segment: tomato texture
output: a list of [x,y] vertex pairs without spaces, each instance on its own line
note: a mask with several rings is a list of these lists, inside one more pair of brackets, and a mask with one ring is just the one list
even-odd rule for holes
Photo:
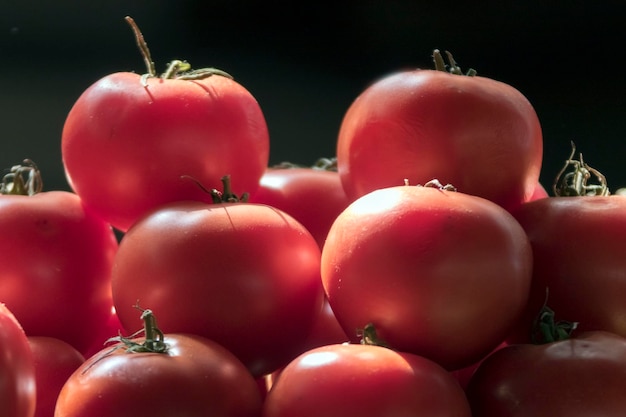
[[343,188],[339,175],[336,171],[304,167],[295,167],[293,168],[269,168],[261,178],[259,188],[250,198],[251,202],[267,204],[285,211],[305,226],[315,238],[321,249],[329,229],[335,219],[347,206],[350,202]]
[[288,364],[274,383],[268,394],[263,407],[263,417],[339,417],[352,416],[369,417],[392,416],[431,416],[470,417],[470,412],[466,398],[461,388],[451,375],[435,363],[420,356],[398,352],[379,346],[352,344],[335,344],[317,348],[304,353]]
[[626,387],[626,339],[608,332],[589,332],[574,338],[541,345],[515,344],[503,348],[486,358],[478,368],[468,384],[467,394],[474,416],[489,417],[504,417],[523,416],[544,417],[565,416],[572,417],[595,416],[622,416],[626,407],[626,398],[623,394]]
[[33,356],[35,369],[36,385],[36,407],[34,417],[50,417],[54,415],[56,401],[63,385],[75,370],[82,365],[86,358],[79,351],[69,344],[59,339],[50,337],[34,337],[28,337],[28,342]]
[[453,185],[462,192],[487,198],[508,209],[514,207],[530,198],[539,178],[543,149],[542,132],[536,112],[525,96],[512,86],[486,77],[453,74],[445,71],[423,69],[393,73],[375,81],[358,96],[345,113],[338,136],[337,147],[337,164],[346,193],[353,199],[376,189],[399,185],[407,178],[412,184],[424,183],[434,178]]
[[533,277],[529,303],[523,320],[511,341],[530,341],[532,323],[546,300],[558,319],[579,323],[575,332],[606,330],[626,337],[626,305],[623,294],[626,294],[626,259],[622,246],[626,240],[626,196],[607,196],[551,197],[527,203],[512,212],[527,234],[533,250]]
[[36,402],[36,389],[34,360],[25,334],[19,323],[13,314],[4,304],[0,302],[0,414],[4,417],[34,417]]
[[111,227],[87,209],[76,194],[63,191],[45,191],[30,196],[18,195],[0,195],[0,250],[4,256],[0,273],[0,298],[15,315],[28,336],[47,336],[62,339],[84,353],[94,342],[91,331],[94,327],[105,324],[109,317],[113,304],[111,290],[111,270],[118,243]]
[[354,338],[355,332],[370,323],[376,327],[381,338],[392,348],[424,356],[451,370],[471,365],[489,353],[505,338],[527,304],[532,268],[532,255],[530,245],[523,229],[507,211],[491,201],[475,196],[437,188],[406,185],[377,190],[357,199],[337,219],[331,228],[322,253],[321,271],[324,288],[336,317],[348,335]]
[[118,315],[126,331],[134,331],[135,306],[136,302],[161,312],[160,325],[164,332],[193,333],[212,339],[228,348],[258,377],[270,373],[297,355],[302,341],[309,332],[322,307],[323,295],[320,276],[320,250],[315,240],[303,225],[284,212],[266,205],[243,203],[206,204],[199,202],[181,202],[164,206],[143,218],[129,230],[122,240],[116,257],[112,280],[113,295]]
[[[255,381],[242,363],[223,347],[212,341],[193,335],[166,334],[163,341],[166,346],[166,352],[134,352],[126,350],[126,345],[122,343],[104,349],[87,360],[69,378],[61,390],[55,409],[54,417],[150,417],[154,416],[217,417],[257,417],[260,413],[261,395]],[[145,339],[134,339],[135,343],[142,343]]]

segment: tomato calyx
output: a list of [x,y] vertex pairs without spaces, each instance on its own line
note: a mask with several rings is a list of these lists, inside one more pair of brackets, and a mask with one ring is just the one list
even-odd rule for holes
[[[610,193],[605,176],[597,169],[593,168],[583,161],[582,153],[579,152],[579,160],[573,159],[576,151],[575,143],[572,140],[571,145],[572,149],[569,157],[562,168],[557,175],[553,184],[553,191],[555,196],[608,196]],[[589,182],[593,175],[596,179],[598,183],[590,184]],[[571,172],[565,172],[571,167]]]
[[[430,180],[423,184],[417,184],[416,187],[434,188],[440,191],[449,191],[456,192],[457,188],[453,185],[448,183],[444,185],[438,179],[434,178],[435,179]],[[404,185],[409,187],[409,180],[405,178],[404,181]]]
[[146,65],[147,71],[141,78],[142,86],[147,87],[147,78],[173,79],[182,80],[198,80],[207,78],[214,75],[219,75],[227,78],[234,79],[231,75],[224,71],[212,67],[193,70],[190,64],[186,61],[177,59],[170,62],[165,71],[158,77],[156,68],[151,56],[148,46],[138,26],[130,16],[126,16],[125,19],[132,29],[138,46],[144,61]]
[[572,322],[564,320],[557,321],[555,318],[556,314],[547,304],[548,294],[548,289],[546,289],[546,298],[540,311],[533,323],[531,337],[531,342],[534,344],[546,344],[569,339],[571,337],[571,333],[577,328],[579,322]]
[[31,196],[42,191],[43,185],[41,174],[36,164],[31,159],[24,159],[22,164],[14,165],[7,174],[4,175],[0,184],[0,194],[5,195],[18,195]]
[[288,161],[284,161],[272,166],[272,168],[277,169],[304,168],[309,168],[317,170],[330,171],[337,171],[337,157],[326,158],[328,157],[321,157],[314,162],[313,165],[309,166],[299,164]]
[[214,204],[227,203],[244,203],[248,201],[249,197],[249,193],[245,192],[242,195],[238,196],[232,191],[231,180],[230,175],[221,176],[222,187],[223,187],[222,191],[214,188],[209,190],[196,179],[187,175],[182,175],[181,179],[189,179],[195,182],[197,186],[201,188],[206,193],[210,195]]
[[357,329],[357,335],[360,339],[360,344],[365,345],[370,345],[383,347],[390,348],[389,344],[379,337],[376,329],[374,323],[368,323],[361,329]]
[[[156,319],[152,310],[140,308],[138,304],[134,307],[141,311],[140,317],[144,324],[143,329],[127,337],[121,335],[108,339],[106,343],[115,342],[122,344],[114,348],[125,348],[125,351],[132,353],[139,352],[162,353],[167,353],[168,349],[167,345],[164,340],[164,335],[157,325]],[[140,333],[144,333],[144,341],[140,343],[134,340]]]
[[448,51],[444,51],[447,57],[449,64],[446,64],[444,59],[439,49],[435,49],[433,52],[433,59],[435,67],[435,70],[440,71],[446,72],[457,75],[473,76],[477,75],[477,71],[472,68],[468,69],[468,71],[464,73],[463,72],[454,59],[452,54]]

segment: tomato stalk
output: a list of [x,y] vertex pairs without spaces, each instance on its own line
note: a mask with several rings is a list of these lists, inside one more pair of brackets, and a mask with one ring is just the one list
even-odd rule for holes
[[229,175],[224,175],[221,179],[223,189],[221,191],[214,188],[210,190],[205,187],[196,179],[188,175],[184,175],[180,177],[184,179],[189,179],[195,182],[197,186],[201,188],[206,193],[211,195],[213,203],[217,204],[222,203],[234,203],[247,202],[249,197],[249,193],[244,193],[240,196],[238,196],[232,191],[231,180]]
[[557,321],[555,319],[555,312],[547,306],[548,293],[548,289],[546,289],[546,298],[542,307],[532,326],[531,340],[533,344],[544,344],[569,339],[572,333],[577,327],[578,323],[563,320]]
[[11,167],[10,172],[3,176],[0,186],[0,194],[5,195],[20,195],[31,196],[40,192],[43,188],[43,183],[40,171],[34,162],[29,159],[25,159],[22,163]]
[[390,347],[384,340],[379,337],[376,329],[373,323],[369,323],[364,326],[364,328],[357,331],[357,336],[360,337],[360,344],[367,345],[372,345],[390,348]]
[[435,67],[435,70],[439,71],[448,72],[452,74],[458,75],[475,76],[477,73],[477,71],[471,68],[464,74],[461,69],[457,64],[452,55],[449,51],[445,51],[449,63],[447,66],[439,49],[435,49],[433,52],[433,59]]
[[[141,352],[162,353],[166,353],[168,349],[167,345],[164,340],[164,335],[157,325],[156,319],[152,311],[148,309],[143,309],[136,305],[135,307],[141,311],[141,315],[140,317],[144,323],[144,328],[128,337],[119,336],[109,339],[108,342],[121,342],[126,349],[127,352]],[[144,339],[143,343],[138,343],[132,339],[136,337],[141,333],[144,333]]]
[[[579,153],[579,160],[573,160],[576,149],[574,142],[572,140],[571,145],[572,149],[569,157],[562,168],[557,175],[553,184],[553,191],[555,196],[608,196],[610,193],[605,176],[600,172],[583,161],[582,153]],[[596,176],[597,184],[588,184],[592,176]],[[569,167],[573,167],[571,172],[566,172]]]
[[133,32],[141,54],[146,66],[147,72],[141,76],[142,86],[147,87],[147,79],[157,77],[163,79],[196,80],[207,78],[214,75],[223,76],[232,79],[233,77],[224,71],[212,67],[193,70],[191,66],[187,61],[181,60],[174,60],[169,63],[165,72],[158,76],[154,62],[147,44],[138,26],[130,16],[126,16],[125,19],[130,26]]

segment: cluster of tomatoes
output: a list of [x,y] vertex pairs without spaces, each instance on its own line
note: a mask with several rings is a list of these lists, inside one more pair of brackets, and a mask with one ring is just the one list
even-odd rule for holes
[[402,71],[381,77],[365,89],[346,111],[337,137],[337,156],[306,167],[287,164],[268,168],[270,137],[259,102],[226,72],[213,68],[193,70],[186,61],[172,61],[162,75],[157,75],[144,39],[132,19],[128,18],[147,66],[147,74],[115,73],[100,79],[80,96],[66,118],[61,140],[64,169],[73,192],[42,190],[41,174],[31,160],[11,168],[2,180],[0,202],[0,246],[3,256],[0,278],[0,411],[2,417],[219,416],[241,417],[374,416],[396,415],[468,417],[620,415],[626,411],[626,258],[621,253],[626,236],[626,197],[610,194],[604,177],[572,152],[553,186],[553,198],[539,182],[543,147],[540,123],[531,103],[513,86],[461,71],[451,55],[434,51],[435,70]]

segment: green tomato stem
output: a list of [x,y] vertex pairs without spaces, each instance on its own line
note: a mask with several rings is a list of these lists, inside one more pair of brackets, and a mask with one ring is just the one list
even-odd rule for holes
[[43,187],[43,183],[40,171],[34,162],[29,159],[25,159],[21,164],[13,166],[7,174],[2,178],[2,182],[0,184],[0,194],[5,195],[18,195],[31,196],[42,191]]

